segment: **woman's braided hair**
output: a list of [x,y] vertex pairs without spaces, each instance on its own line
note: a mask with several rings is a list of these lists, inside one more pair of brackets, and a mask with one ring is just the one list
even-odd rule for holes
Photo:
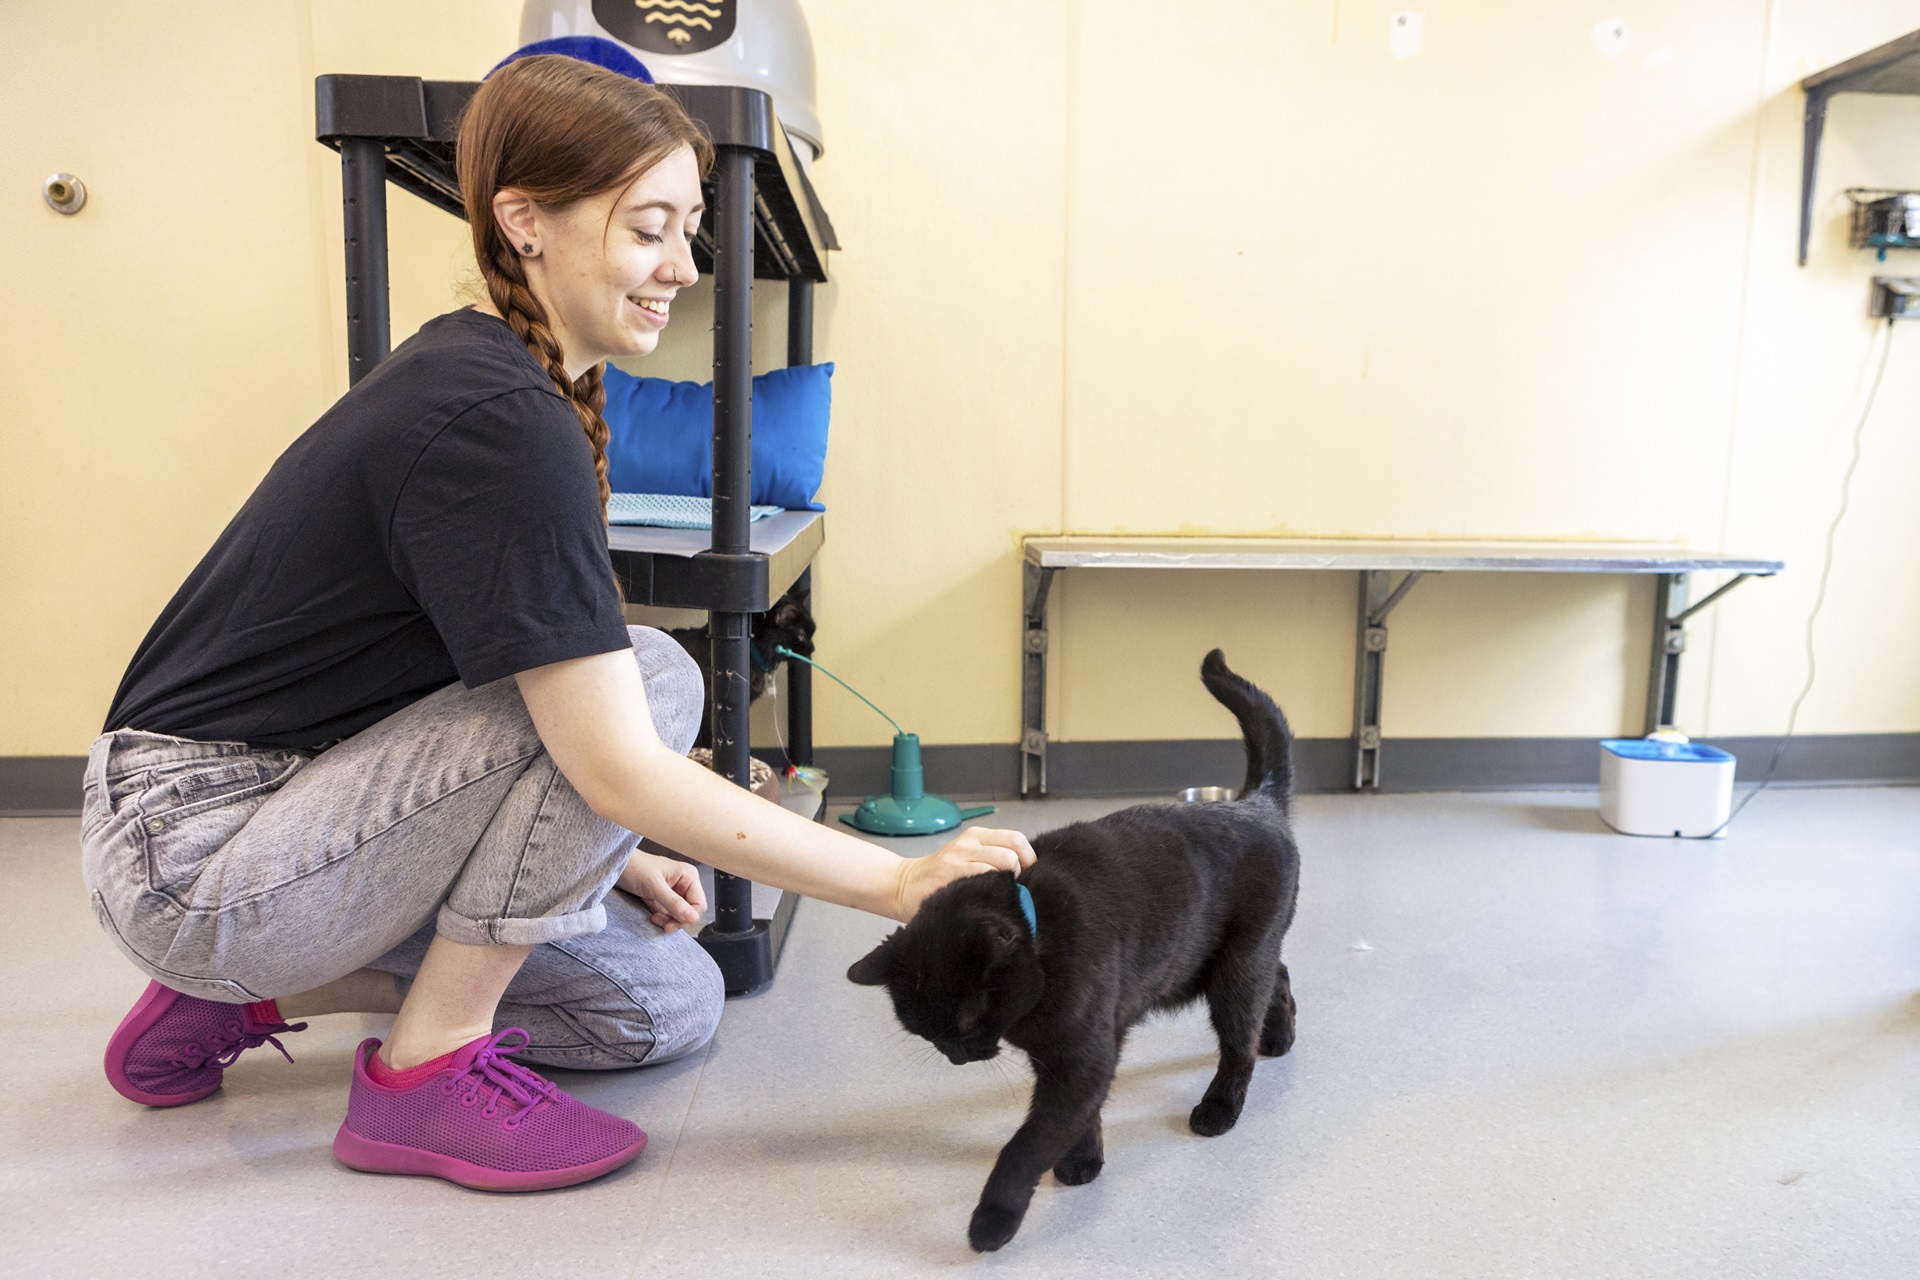
[[683,146],[693,149],[702,175],[711,166],[712,148],[704,133],[669,94],[625,75],[565,56],[540,55],[516,60],[494,72],[477,91],[463,117],[456,147],[456,169],[479,268],[490,301],[571,404],[592,447],[603,509],[611,492],[607,478],[605,392],[598,363],[578,379],[568,378],[563,354],[544,305],[529,286],[524,259],[499,226],[492,207],[496,193],[507,188],[522,192],[539,205],[557,207],[623,187]]

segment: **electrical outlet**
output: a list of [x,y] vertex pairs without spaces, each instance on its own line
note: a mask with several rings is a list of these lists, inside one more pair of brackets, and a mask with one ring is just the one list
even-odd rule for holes
[[1870,315],[1875,318],[1920,318],[1920,277],[1877,276],[1872,278],[1872,291],[1870,303]]

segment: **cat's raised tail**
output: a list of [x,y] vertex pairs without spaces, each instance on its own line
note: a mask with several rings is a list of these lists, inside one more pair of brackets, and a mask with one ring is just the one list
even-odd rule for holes
[[1213,696],[1234,714],[1242,730],[1248,757],[1248,773],[1241,793],[1244,798],[1258,793],[1273,800],[1283,811],[1289,807],[1293,790],[1292,744],[1293,736],[1284,714],[1266,693],[1229,669],[1220,648],[1207,653],[1201,668],[1201,679]]

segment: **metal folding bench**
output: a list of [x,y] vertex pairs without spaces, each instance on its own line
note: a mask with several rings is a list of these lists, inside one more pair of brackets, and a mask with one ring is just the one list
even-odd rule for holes
[[[1379,788],[1383,747],[1381,728],[1383,674],[1388,615],[1424,575],[1443,572],[1487,572],[1649,574],[1658,576],[1645,721],[1647,733],[1671,723],[1686,620],[1749,578],[1782,572],[1784,561],[1645,544],[1325,540],[1254,538],[1060,536],[1026,538],[1023,543],[1024,597],[1021,794],[1046,793],[1047,733],[1045,719],[1046,665],[1049,641],[1046,607],[1053,575],[1067,569],[1331,570],[1355,573],[1358,579],[1353,726],[1353,787],[1358,790]],[[1689,607],[1689,576],[1698,572],[1730,572],[1735,576]]]

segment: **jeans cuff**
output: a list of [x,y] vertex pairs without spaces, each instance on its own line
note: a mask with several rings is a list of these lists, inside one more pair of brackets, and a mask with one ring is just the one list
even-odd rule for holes
[[556,916],[523,918],[503,917],[475,920],[460,914],[448,904],[441,905],[436,922],[436,933],[453,941],[473,945],[536,945],[603,931],[607,925],[605,908],[598,903],[584,910]]

